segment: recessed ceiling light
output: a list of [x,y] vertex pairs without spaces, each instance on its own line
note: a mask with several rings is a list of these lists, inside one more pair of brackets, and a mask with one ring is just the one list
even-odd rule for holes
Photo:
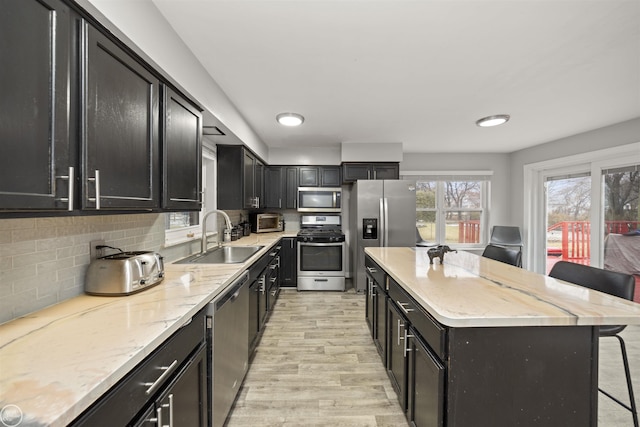
[[482,118],[476,121],[476,125],[480,127],[488,127],[497,126],[506,123],[510,118],[510,116],[505,114],[498,115],[494,115]]
[[281,113],[276,116],[276,120],[282,125],[287,126],[297,126],[301,125],[304,121],[304,117],[302,115],[295,113]]

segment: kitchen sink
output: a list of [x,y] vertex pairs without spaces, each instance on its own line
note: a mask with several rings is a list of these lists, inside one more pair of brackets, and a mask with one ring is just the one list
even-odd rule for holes
[[197,254],[176,262],[176,264],[221,264],[242,263],[244,262],[265,246],[223,246],[223,247],[212,249],[203,254]]

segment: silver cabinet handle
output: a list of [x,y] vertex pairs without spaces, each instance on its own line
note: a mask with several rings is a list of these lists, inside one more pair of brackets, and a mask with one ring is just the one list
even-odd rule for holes
[[400,319],[397,319],[397,343],[398,347],[400,345],[400,341],[405,338],[401,338],[401,328],[404,327],[404,324],[402,324]]
[[[169,366],[165,367],[160,367],[160,369],[165,371],[152,383],[143,383],[143,385],[149,387],[145,392],[146,395],[151,395],[162,383],[173,371],[177,367],[178,361],[176,358]],[[160,422],[157,424],[161,424]]]
[[416,336],[408,334],[407,335],[407,331],[405,328],[404,335],[404,352],[403,350],[404,358],[408,357],[407,356],[407,352],[413,351],[412,350],[408,348],[408,338],[413,338]]
[[278,278],[270,278],[270,282],[273,283],[275,283],[277,279]]
[[68,174],[66,175],[56,176],[57,180],[58,179],[68,180],[68,197],[64,198],[60,198],[57,200],[68,202],[67,210],[72,212],[74,203],[75,173],[75,169],[71,165],[68,169]]
[[169,400],[169,427],[173,427],[174,425],[173,418],[174,420],[173,405],[173,394],[170,394],[168,398]]
[[264,275],[259,279],[260,287],[260,292],[264,294],[265,292],[266,278]]
[[282,205],[281,200],[282,200],[280,197],[279,202],[279,208],[282,208]]
[[89,201],[95,201],[96,206],[95,207],[98,211],[100,208],[100,175],[99,170],[95,169],[95,175],[96,176],[87,178],[88,181],[93,181],[95,184],[95,198],[88,198]]
[[411,308],[407,308],[404,306],[409,304],[407,303],[403,303],[399,301],[396,301],[396,302],[400,308],[405,314],[409,314],[411,312],[415,311],[415,310]]
[[377,273],[377,270],[375,268],[369,267],[367,266],[366,268],[368,272],[374,274],[372,273]]

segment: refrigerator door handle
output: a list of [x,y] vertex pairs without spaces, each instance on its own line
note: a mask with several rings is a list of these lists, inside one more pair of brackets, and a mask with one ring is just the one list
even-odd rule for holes
[[384,219],[385,217],[384,224],[384,245],[385,247],[389,245],[389,217],[388,206],[388,202],[387,198],[384,198]]
[[385,218],[384,214],[385,210],[385,199],[381,198],[379,200],[379,231],[379,246],[384,248],[385,244],[385,232],[386,228],[385,223]]

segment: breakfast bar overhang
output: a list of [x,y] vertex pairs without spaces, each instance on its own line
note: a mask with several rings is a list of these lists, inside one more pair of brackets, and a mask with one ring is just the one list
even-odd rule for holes
[[432,350],[439,356],[444,367],[444,379],[440,398],[445,426],[597,426],[599,325],[640,324],[640,305],[635,303],[465,252],[447,253],[443,265],[436,261],[431,265],[425,248],[392,247],[382,248],[365,248],[365,253],[387,274],[388,280],[400,286],[424,313],[443,329],[443,348]]

